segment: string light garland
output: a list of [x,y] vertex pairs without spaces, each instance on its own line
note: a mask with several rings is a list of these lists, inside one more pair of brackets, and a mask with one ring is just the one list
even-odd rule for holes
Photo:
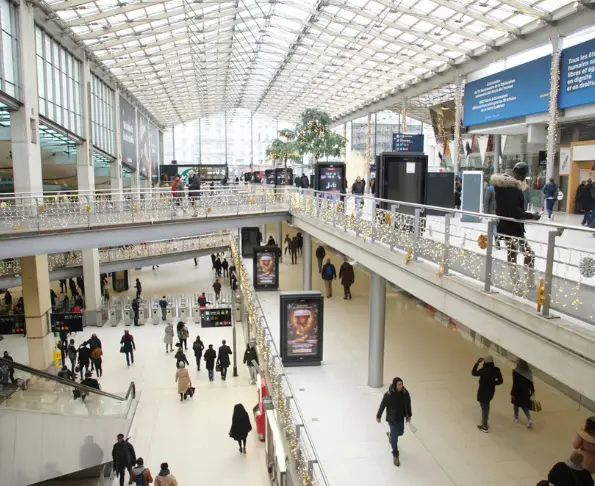
[[553,176],[553,168],[555,155],[557,150],[558,136],[558,99],[560,87],[560,50],[558,45],[554,45],[551,62],[550,71],[550,90],[549,97],[547,138],[546,139],[547,163],[546,168],[552,172],[545,175],[549,178]]

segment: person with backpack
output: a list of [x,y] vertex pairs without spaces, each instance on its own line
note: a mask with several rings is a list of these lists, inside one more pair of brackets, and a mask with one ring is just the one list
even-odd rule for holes
[[208,372],[209,381],[214,381],[214,372],[216,357],[216,352],[213,348],[213,344],[209,344],[208,350],[204,352],[204,359],[206,364],[205,366]]
[[178,483],[174,475],[170,472],[168,463],[165,462],[160,465],[161,470],[155,479],[155,486],[178,486]]
[[174,199],[174,204],[177,206],[181,206],[182,201],[184,197],[184,184],[181,178],[180,174],[176,174],[173,182],[171,187],[172,195]]
[[139,298],[137,293],[137,297],[132,300],[131,306],[133,313],[133,318],[134,326],[137,327],[139,326]]
[[130,475],[130,479],[132,483],[138,486],[145,486],[151,484],[153,480],[149,469],[144,467],[144,462],[143,458],[138,458],[136,462],[136,466],[131,469]]
[[553,178],[550,178],[548,183],[544,186],[543,191],[545,197],[546,209],[548,214],[548,218],[551,219],[553,212],[554,205],[557,200],[559,190]]
[[[480,358],[474,365],[472,371],[472,376],[479,377],[479,384],[477,394],[477,400],[480,404],[482,417],[482,424],[477,426],[480,431],[487,433],[490,408],[490,403],[495,394],[495,387],[504,383],[500,369],[495,366],[493,358],[490,354],[484,358]],[[483,365],[480,369],[479,366],[483,361]]]
[[134,357],[135,343],[133,337],[128,330],[125,330],[120,342],[121,346],[120,352],[125,354],[126,358],[127,366],[130,366],[131,362],[134,364]]
[[550,471],[548,475],[548,480],[541,481],[537,486],[594,486],[594,480],[591,474],[584,466],[584,457],[581,451],[574,450],[568,461],[562,462],[558,462]]
[[336,270],[334,265],[332,264],[330,259],[327,259],[326,264],[322,268],[321,275],[325,285],[327,299],[332,297],[332,281],[337,278]]
[[161,309],[162,321],[165,322],[167,318],[167,310],[168,302],[166,298],[166,296],[163,296],[161,300],[159,301],[159,305]]
[[197,366],[197,370],[200,371],[200,365],[203,352],[205,346],[204,345],[200,338],[200,336],[197,336],[195,341],[193,344],[193,349]]
[[101,377],[102,375],[102,356],[103,352],[101,347],[95,347],[91,352],[91,357],[96,373],[97,377]]
[[187,349],[187,340],[189,336],[189,332],[188,329],[185,324],[181,321],[179,321],[177,325],[177,334],[180,346],[181,347],[183,346],[186,351]]
[[120,486],[124,486],[124,474],[125,470],[128,470],[130,475],[133,466],[136,462],[136,456],[134,448],[129,442],[130,441],[124,439],[124,435],[120,433],[117,436],[117,441],[114,445],[112,451],[112,459],[113,469],[119,479]]
[[166,353],[168,353],[173,350],[173,340],[174,332],[172,323],[167,323],[165,330],[165,334],[163,340],[166,345]]
[[315,254],[317,259],[318,265],[318,273],[322,272],[323,261],[326,255],[326,251],[322,245],[319,245],[316,250]]
[[395,377],[383,397],[376,416],[376,421],[380,423],[384,410],[386,410],[386,421],[389,425],[390,430],[387,434],[391,445],[393,457],[393,462],[395,466],[400,466],[398,443],[399,437],[404,434],[405,422],[410,423],[412,415],[411,398],[409,393],[405,387],[401,378]]

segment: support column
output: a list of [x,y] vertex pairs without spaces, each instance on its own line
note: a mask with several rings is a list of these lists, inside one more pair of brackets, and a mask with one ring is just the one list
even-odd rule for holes
[[283,253],[283,249],[282,228],[282,222],[278,222],[277,224],[276,222],[276,242],[279,248],[279,262],[282,262]]
[[95,248],[82,250],[83,275],[84,279],[85,295],[85,315],[87,325],[94,326],[102,326],[102,298],[100,280],[99,250]]
[[501,172],[501,161],[500,157],[501,151],[501,135],[494,135],[493,152],[493,165],[494,173],[496,174]]
[[251,112],[250,117],[250,171],[254,170],[253,169],[253,154],[254,149],[253,136],[253,112]]
[[[81,103],[83,114],[82,122],[85,139],[77,148],[77,179],[79,191],[92,196],[95,190],[95,178],[92,153],[93,153],[92,131],[91,84],[91,77],[90,64],[85,55],[81,67]],[[89,203],[93,203],[90,199]]]
[[227,158],[228,154],[227,143],[227,113],[228,112],[224,111],[224,161],[227,166]]
[[303,290],[308,291],[312,290],[312,236],[308,233],[304,233],[303,242]]
[[554,176],[554,165],[558,142],[558,100],[560,77],[560,38],[556,37],[552,39],[552,56],[550,74],[550,93],[548,115],[547,140],[546,151],[547,151],[546,168],[546,179],[548,180]]
[[51,309],[48,260],[46,255],[21,257],[21,265],[23,292],[29,361],[31,367],[42,370],[47,369],[53,361],[54,339],[50,331],[50,315]]
[[370,293],[369,314],[370,318],[369,329],[369,346],[368,369],[368,386],[375,388],[383,387],[384,358],[385,332],[386,281],[386,280],[374,272],[370,272]]
[[456,81],[455,98],[455,116],[454,139],[454,152],[452,155],[455,175],[460,174],[460,165],[461,141],[461,131],[463,107],[463,102],[462,79],[460,75],[457,75]]
[[[198,148],[198,159],[199,165],[202,165],[202,143],[201,124],[201,120],[199,117],[198,122],[198,141],[199,139]],[[173,131],[173,126],[172,129]]]
[[116,161],[110,165],[110,188],[113,193],[121,193],[123,188],[122,173],[122,148],[121,143],[122,139],[121,134],[120,100],[120,91],[118,87],[116,87],[114,96],[115,104],[114,112],[115,114],[114,121],[116,132],[115,143]]

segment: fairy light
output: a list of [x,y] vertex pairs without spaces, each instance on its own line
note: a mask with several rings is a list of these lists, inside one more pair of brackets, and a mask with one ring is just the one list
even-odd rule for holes
[[[557,40],[555,40],[550,69],[550,86],[548,116],[549,121],[548,125],[546,141],[547,161],[547,169],[553,172],[553,164],[556,151],[556,147],[558,142],[558,100],[560,84],[560,51]],[[550,177],[554,174],[548,172],[545,177]]]

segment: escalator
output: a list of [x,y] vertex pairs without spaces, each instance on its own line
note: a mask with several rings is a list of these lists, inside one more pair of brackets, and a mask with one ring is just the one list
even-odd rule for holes
[[[126,392],[120,395],[97,390],[18,363],[0,359],[0,369],[13,368],[17,379],[14,384],[7,373],[1,373],[0,390],[0,470],[3,476],[2,483],[14,486],[25,486],[39,483],[48,484],[85,484],[93,478],[98,485],[99,474],[111,460],[111,452],[118,433],[128,435],[138,402],[135,386],[132,381]],[[67,482],[69,477],[78,478],[78,482]],[[56,482],[58,477],[64,480],[60,483]]]

